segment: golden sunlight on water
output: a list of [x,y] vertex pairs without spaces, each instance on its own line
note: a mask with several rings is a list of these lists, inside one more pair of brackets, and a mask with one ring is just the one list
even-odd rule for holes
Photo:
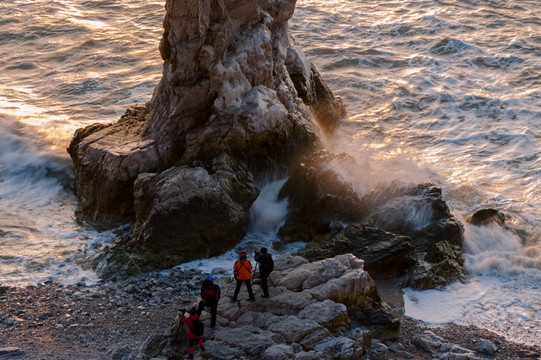
[[0,98],[0,117],[7,119],[13,119],[17,121],[22,128],[27,128],[27,133],[37,133],[48,145],[49,150],[57,152],[64,152],[75,130],[83,125],[83,123],[70,121],[70,117],[66,115],[56,114],[54,110],[59,105],[52,105],[45,109],[21,102],[15,102]]

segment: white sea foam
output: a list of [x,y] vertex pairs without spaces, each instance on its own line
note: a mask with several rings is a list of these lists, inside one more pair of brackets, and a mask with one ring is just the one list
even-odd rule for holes
[[278,200],[278,194],[285,181],[285,180],[273,181],[263,186],[258,197],[250,209],[250,216],[249,231],[256,233],[269,233],[276,234],[277,230],[283,223],[287,215],[288,202],[287,199]]
[[241,250],[245,250],[250,255],[262,247],[268,248],[270,253],[275,257],[287,252],[291,253],[295,253],[304,248],[305,243],[294,243],[286,244],[283,249],[277,250],[273,249],[272,242],[280,240],[277,234],[279,228],[284,221],[287,214],[287,199],[279,200],[278,194],[282,186],[286,180],[271,181],[263,186],[258,197],[250,209],[250,214],[249,231],[241,242],[232,249],[223,254],[213,258],[198,260],[182,264],[180,267],[185,269],[196,268],[206,273],[211,273],[219,269],[223,269],[227,270],[229,274],[235,261],[238,257]]
[[465,239],[465,266],[472,276],[465,284],[453,284],[440,291],[436,290],[418,291],[406,288],[404,296],[406,315],[434,324],[441,324],[451,322],[462,324],[472,324],[490,329],[512,340],[540,346],[541,332],[541,257],[541,248],[537,246],[522,247],[518,236],[496,225],[479,227],[466,224]]

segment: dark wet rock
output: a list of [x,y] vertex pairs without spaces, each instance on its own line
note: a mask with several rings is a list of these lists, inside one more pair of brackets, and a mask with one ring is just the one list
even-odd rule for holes
[[335,236],[330,239],[323,237],[318,241],[314,241],[308,244],[305,249],[298,253],[311,261],[319,260],[345,253],[351,253],[365,261],[365,269],[374,276],[389,276],[400,275],[417,263],[417,257],[410,237],[393,234],[377,228],[367,227],[356,224],[352,224]]
[[473,214],[467,218],[467,221],[472,224],[478,226],[488,225],[493,223],[499,225],[503,227],[505,220],[505,215],[498,210],[490,208],[487,208],[478,210]]
[[364,210],[352,184],[343,180],[335,167],[341,164],[349,166],[356,162],[351,156],[344,154],[336,155],[322,149],[308,157],[291,170],[291,175],[280,191],[279,198],[287,197],[289,201],[289,213],[286,221],[279,231],[280,236],[287,242],[294,241],[310,241],[316,235],[330,232],[336,221],[354,221],[362,217]]
[[440,241],[445,240],[452,244],[462,246],[463,238],[463,227],[452,215],[442,195],[441,188],[429,183],[414,185],[395,181],[389,184],[381,184],[366,193],[361,200],[368,214],[364,222],[397,234],[407,235],[411,237],[417,251],[426,251],[431,246]]
[[440,241],[429,248],[424,258],[420,260],[417,266],[411,269],[403,285],[411,287],[415,289],[427,289],[438,288],[447,285],[452,282],[457,281],[464,281],[466,278],[466,272],[463,267],[464,259],[462,253],[462,249],[456,245],[450,244],[446,241]]
[[[465,279],[464,260],[462,255],[463,227],[452,215],[442,196],[441,189],[431,184],[414,185],[397,182],[382,184],[369,191],[359,200],[351,185],[342,180],[334,169],[341,161],[348,162],[352,160],[347,157],[339,157],[323,151],[314,154],[307,163],[299,167],[282,189],[282,194],[288,194],[290,201],[290,213],[285,224],[280,230],[280,235],[287,240],[292,239],[310,241],[308,245],[298,253],[311,261],[346,253],[352,253],[365,260],[365,268],[375,277],[400,276],[409,271],[404,284],[421,289],[439,287],[454,281]],[[359,219],[345,228],[335,221],[339,219],[346,221],[355,218]]]

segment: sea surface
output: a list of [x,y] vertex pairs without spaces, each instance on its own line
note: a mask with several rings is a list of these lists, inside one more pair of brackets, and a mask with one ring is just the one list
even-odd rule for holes
[[[465,223],[465,254],[469,280],[442,289],[420,292],[407,289],[404,296],[407,315],[435,324],[451,322],[481,326],[501,334],[513,341],[541,345],[541,3],[537,0],[449,0],[445,1],[373,0],[299,0],[289,28],[309,59],[315,64],[336,96],[343,97],[349,116],[334,138],[324,139],[327,147],[335,152],[348,152],[358,164],[339,169],[361,194],[379,182],[398,180],[417,183],[429,181],[441,186],[454,215]],[[113,241],[120,229],[103,229],[75,218],[76,203],[71,162],[65,150],[75,129],[92,123],[116,121],[128,106],[148,101],[163,69],[158,50],[165,10],[163,0],[86,1],[72,0],[2,0],[0,7],[0,284],[18,286],[50,279],[70,283],[98,281],[86,262],[100,247]],[[283,180],[262,185],[262,194],[252,208],[250,231],[241,247],[255,249],[277,240],[276,230],[287,214],[287,201],[278,202],[276,194]],[[493,207],[507,214],[506,223],[518,231],[512,232],[495,227],[475,228],[462,220],[482,207]],[[209,271],[216,267],[229,268],[239,248],[217,258],[183,265],[196,266]],[[303,245],[294,244],[285,250],[294,251]]]

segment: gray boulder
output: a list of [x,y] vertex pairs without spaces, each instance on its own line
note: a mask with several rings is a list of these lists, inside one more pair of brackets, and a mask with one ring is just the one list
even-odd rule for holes
[[172,167],[159,174],[141,174],[135,182],[135,207],[137,221],[129,236],[117,242],[109,249],[94,260],[99,276],[106,277],[110,271],[121,272],[129,275],[152,270],[158,268],[169,268],[186,261],[217,255],[233,247],[245,235],[250,206],[256,198],[259,192],[253,182],[251,174],[240,164],[227,155],[224,154],[213,160],[209,170],[199,167]]
[[480,352],[480,353],[492,356],[493,355],[498,351],[498,347],[493,343],[487,340],[483,341],[481,341],[476,347],[476,351]]

